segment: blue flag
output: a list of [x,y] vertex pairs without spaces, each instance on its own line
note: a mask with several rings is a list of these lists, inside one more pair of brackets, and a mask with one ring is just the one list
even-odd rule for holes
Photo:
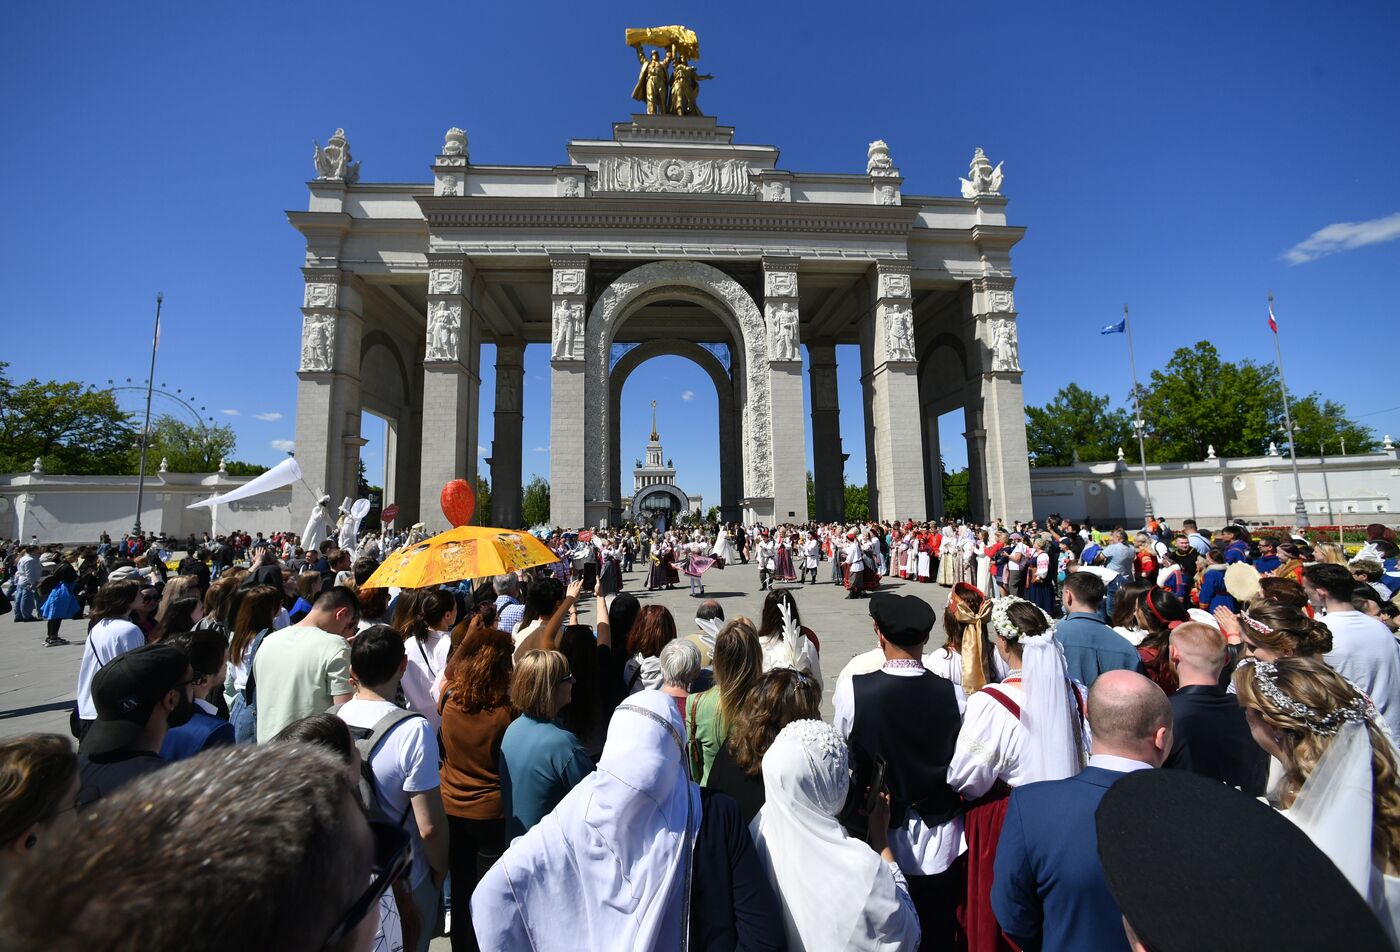
[[1126,317],[1116,322],[1106,325],[1101,329],[1100,333],[1105,335],[1125,332]]

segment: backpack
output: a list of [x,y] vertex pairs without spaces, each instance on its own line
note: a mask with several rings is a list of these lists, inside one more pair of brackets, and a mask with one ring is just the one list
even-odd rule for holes
[[[392,730],[400,724],[412,718],[422,718],[421,714],[401,708],[397,708],[385,715],[370,728],[347,725],[353,741],[361,756],[361,774],[358,786],[359,796],[370,818],[390,823],[402,827],[407,819],[411,806],[401,816],[395,817],[387,814],[378,797],[371,763],[373,754]],[[331,707],[328,712],[337,716],[343,705],[339,704]]]

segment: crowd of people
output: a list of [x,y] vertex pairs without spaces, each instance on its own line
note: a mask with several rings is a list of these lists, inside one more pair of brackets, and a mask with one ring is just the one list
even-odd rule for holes
[[[368,587],[391,538],[226,535],[173,552],[164,541],[131,538],[63,552],[35,544],[6,546],[3,565],[17,618],[45,618],[53,644],[63,621],[86,626],[68,738],[36,734],[0,743],[0,947],[111,948],[423,949],[445,930],[454,949],[1190,949],[1206,934],[1248,948],[1395,948],[1400,906],[1400,651],[1393,625],[1400,586],[1393,532],[1377,525],[1350,561],[1335,543],[1150,523],[1139,532],[1100,531],[1056,518],[1037,525],[832,524],[553,531],[544,539],[559,559],[549,566],[419,590]],[[803,585],[815,584],[824,579],[867,601],[874,648],[824,672],[820,634],[802,622]],[[706,574],[756,562],[763,599],[757,618],[733,617],[703,591]],[[1259,882],[1271,920],[1253,936],[1237,927],[1240,882]],[[625,589],[675,586],[685,574],[698,601],[692,618]],[[919,581],[947,589],[941,617],[922,595]],[[1281,857],[1306,872],[1279,877]]]

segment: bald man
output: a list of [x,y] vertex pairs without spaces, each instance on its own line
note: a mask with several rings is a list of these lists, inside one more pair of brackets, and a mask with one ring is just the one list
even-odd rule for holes
[[1154,683],[1133,671],[1117,670],[1100,674],[1089,691],[1088,715],[1093,737],[1093,753],[1087,767],[1070,779],[1024,785],[1012,791],[996,856],[991,901],[1000,926],[1021,948],[1039,948],[1047,952],[1059,950],[1128,950],[1119,910],[1108,888],[1098,858],[1095,813],[1107,789],[1130,772],[1161,767],[1172,746],[1172,708],[1165,695]]
[[1267,782],[1268,756],[1252,738],[1244,713],[1233,696],[1220,686],[1220,676],[1228,660],[1226,642],[1220,631],[1211,625],[1193,622],[1181,625],[1170,634],[1170,661],[1181,685],[1170,701],[1173,712],[1174,743],[1165,767],[1187,770],[1240,789],[1253,797],[1263,796]]

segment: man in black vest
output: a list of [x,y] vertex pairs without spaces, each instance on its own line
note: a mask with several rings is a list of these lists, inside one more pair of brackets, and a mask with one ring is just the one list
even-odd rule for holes
[[952,683],[926,670],[921,659],[936,618],[933,609],[919,597],[883,593],[871,598],[870,615],[885,661],[881,670],[839,681],[834,700],[834,725],[848,738],[855,774],[851,790],[863,800],[881,764],[885,787],[891,798],[889,846],[907,879],[922,927],[922,948],[945,948],[953,946],[957,932],[956,911],[962,893],[962,870],[958,860],[962,826],[962,801],[945,779],[962,721]]

